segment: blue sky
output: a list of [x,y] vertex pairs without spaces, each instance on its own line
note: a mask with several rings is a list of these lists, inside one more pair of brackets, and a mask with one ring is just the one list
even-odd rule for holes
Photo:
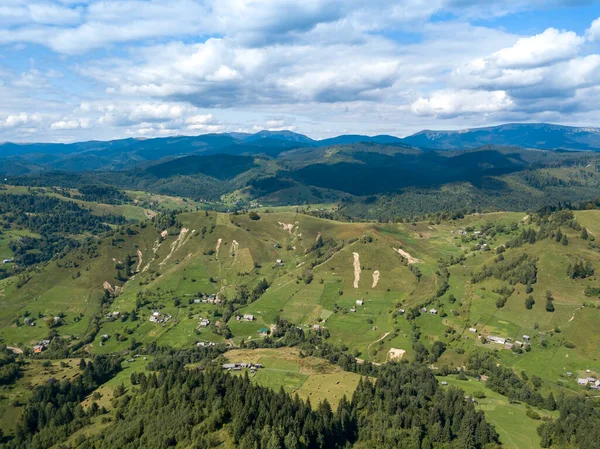
[[0,141],[67,141],[236,131],[247,132],[288,129],[319,138],[345,133],[408,135],[422,129],[456,129],[512,122],[546,122],[600,127],[600,2],[581,0],[373,0],[369,1],[279,0],[1,0],[0,13]]

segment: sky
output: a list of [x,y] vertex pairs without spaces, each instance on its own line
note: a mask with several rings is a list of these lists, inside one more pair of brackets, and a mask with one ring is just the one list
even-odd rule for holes
[[318,139],[341,134],[385,134],[405,136],[424,129],[461,129],[515,122],[545,122],[579,126],[600,126],[600,2],[581,0],[366,0],[0,0],[0,142],[59,142],[231,132],[256,132],[264,129],[297,131]]

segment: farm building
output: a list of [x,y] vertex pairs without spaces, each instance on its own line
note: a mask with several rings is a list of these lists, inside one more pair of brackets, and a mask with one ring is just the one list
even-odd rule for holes
[[254,321],[255,318],[254,315],[250,314],[244,314],[243,317],[244,320],[247,321]]
[[261,328],[260,327],[259,331],[258,331],[261,336],[267,336],[269,333],[269,329],[265,327]]
[[149,319],[150,322],[158,323],[162,323],[166,322],[170,320],[171,316],[170,314],[161,314],[160,312],[156,311],[155,311]]
[[43,340],[33,347],[34,354],[35,353],[40,353],[44,351],[50,343],[50,340]]
[[432,309],[429,310],[429,313],[435,315],[437,315],[438,312],[437,309],[432,308]]
[[204,318],[200,318],[200,319],[199,323],[200,327],[208,327],[210,324],[210,320]]
[[476,333],[477,331],[477,329],[472,327],[468,329],[470,330],[469,331],[473,333]]
[[501,337],[495,336],[486,336],[487,340],[491,341],[491,342],[500,344],[504,345],[506,343],[506,339]]
[[586,378],[578,378],[578,380],[577,381],[579,386],[586,386],[588,383],[588,379]]
[[254,370],[258,369],[263,368],[263,365],[259,363],[227,363],[222,365],[222,369],[239,371],[243,368],[248,368],[254,371]]
[[221,300],[220,299],[217,295],[213,294],[209,295],[211,296],[208,296],[207,303],[214,304],[221,304]]
[[358,299],[360,300],[356,300],[356,305],[361,306],[364,304],[364,300],[362,299]]

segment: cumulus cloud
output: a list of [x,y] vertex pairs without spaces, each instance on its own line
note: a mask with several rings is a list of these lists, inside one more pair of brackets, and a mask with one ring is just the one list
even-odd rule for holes
[[586,31],[586,38],[590,41],[596,42],[596,41],[600,40],[600,17],[592,22],[590,26]]
[[29,118],[28,114],[24,113],[19,113],[21,114],[12,114],[6,117],[3,124],[4,127],[11,128],[19,126],[28,123],[29,119]]
[[542,33],[534,36],[520,39],[511,47],[500,50],[492,55],[488,60],[482,62],[505,68],[515,68],[538,67],[569,59],[575,56],[578,52],[580,47],[584,43],[584,38],[571,31],[566,31],[562,32],[550,27]]
[[61,120],[54,122],[50,124],[50,129],[55,130],[73,130],[82,128],[85,129],[90,127],[90,120],[83,118],[81,119],[71,119]]
[[520,110],[532,113],[551,112],[571,113],[589,108],[581,102],[581,91],[600,85],[600,54],[584,54],[584,43],[592,38],[595,21],[583,37],[571,31],[559,31],[551,27],[539,35],[518,39],[514,45],[499,50],[488,56],[475,59],[454,70],[450,82],[460,88],[489,93],[503,91],[512,102],[510,110]]
[[108,65],[102,64],[82,69],[82,73],[111,84],[107,92],[125,95],[144,95],[175,100],[185,100],[201,107],[227,107],[244,104],[310,101],[329,102],[377,99],[382,89],[389,88],[398,78],[401,57],[396,46],[380,38],[370,37],[359,45],[335,45],[318,47],[307,45],[274,45],[258,48],[240,47],[235,41],[225,38],[214,38],[199,44],[187,45],[176,43],[155,47],[142,53],[146,60],[142,65],[125,61],[116,68],[110,60]]
[[421,97],[411,105],[411,111],[415,114],[421,116],[432,116],[446,118],[455,117],[459,115],[482,114],[493,113],[509,109],[513,104],[511,98],[503,91],[494,91],[490,92],[480,91],[458,90],[444,90],[434,92],[427,98]]
[[265,130],[272,131],[296,131],[298,127],[288,122],[287,118],[268,118],[264,123],[260,124],[254,125],[251,131],[253,132],[257,132]]
[[[242,129],[247,131],[292,129],[330,135],[339,132],[384,133],[398,134],[426,127],[486,124],[507,119],[521,120],[546,119],[557,121],[592,118],[599,106],[600,60],[594,43],[600,41],[600,18],[591,23],[584,34],[557,28],[541,29],[529,36],[512,34],[506,30],[475,19],[496,17],[549,4],[540,0],[493,0],[484,4],[474,0],[350,0],[338,2],[327,0],[176,0],[4,0],[0,6],[0,45],[12,56],[20,51],[24,60],[0,70],[0,139],[23,139],[22,134],[35,129],[40,139],[133,135],[156,136],[175,134],[193,134]],[[33,52],[30,43],[50,48]],[[552,5],[567,6],[566,0],[553,0]]]
[[254,46],[289,40],[323,25],[334,24],[339,27],[347,24],[362,31],[373,31],[401,25],[410,27],[441,12],[471,17],[493,17],[533,7],[537,1],[495,0],[487,2],[484,9],[476,0],[374,0],[367,3],[360,0],[333,1],[329,0],[283,0],[275,2],[268,0],[174,0],[167,2],[160,0],[63,1],[41,0],[7,0],[8,4],[0,7],[0,43],[28,42],[46,46],[58,52],[69,54],[77,54],[119,43],[156,38],[172,38],[201,35],[226,35]]

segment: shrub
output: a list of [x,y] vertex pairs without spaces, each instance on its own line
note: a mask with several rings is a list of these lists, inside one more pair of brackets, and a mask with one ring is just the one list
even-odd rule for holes
[[526,411],[526,415],[530,418],[536,420],[540,420],[541,418],[541,416],[534,410],[528,407]]

